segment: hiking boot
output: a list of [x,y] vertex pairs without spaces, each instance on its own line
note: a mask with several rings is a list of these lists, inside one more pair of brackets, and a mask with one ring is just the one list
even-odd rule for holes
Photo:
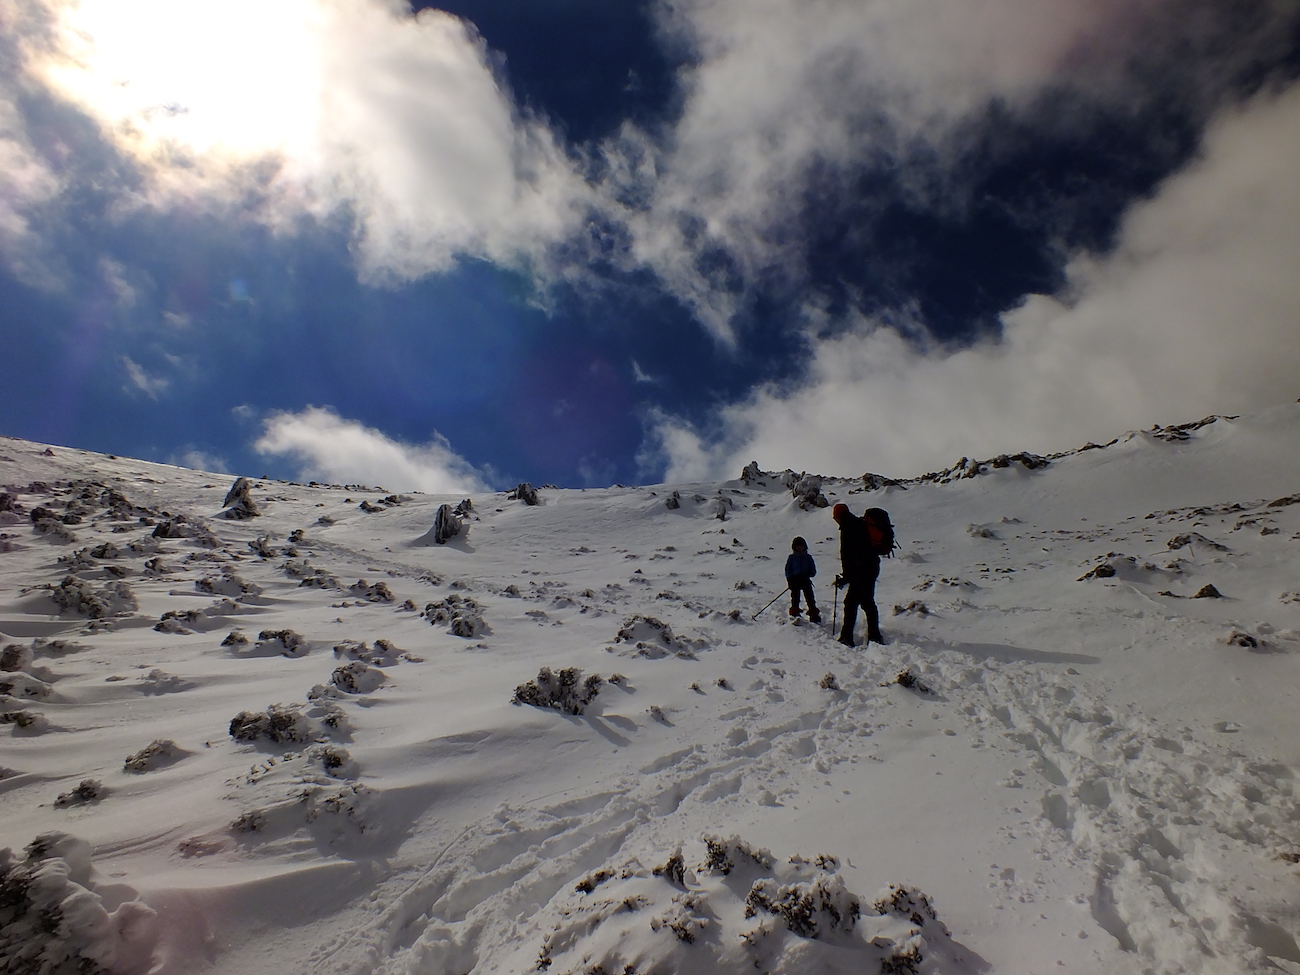
[[821,615],[819,610],[815,606],[808,611],[808,617],[811,622],[818,625],[821,621]]
[[853,648],[855,645],[852,640],[853,639],[842,637],[842,636],[836,641],[848,647]]
[[791,606],[788,611],[789,616],[796,618],[801,617],[801,612],[800,608],[795,606]]
[[868,633],[868,642],[883,645],[886,643],[885,639],[879,631]]

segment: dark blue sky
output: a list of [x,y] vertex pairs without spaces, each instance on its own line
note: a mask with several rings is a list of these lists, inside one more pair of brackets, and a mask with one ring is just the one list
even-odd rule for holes
[[[1233,32],[1194,3],[1210,27],[1163,44],[1121,46],[1095,80],[1120,92],[1105,97],[1049,71],[1029,97],[991,95],[938,138],[896,135],[904,128],[885,108],[852,116],[860,153],[807,152],[798,172],[779,183],[780,199],[745,223],[755,243],[719,232],[707,206],[712,183],[672,183],[670,169],[716,59],[703,30],[666,22],[659,5],[602,0],[539,0],[525,4],[459,0],[437,6],[474,24],[515,117],[544,126],[573,174],[606,188],[629,124],[644,137],[658,170],[632,180],[635,204],[616,212],[591,201],[574,229],[547,242],[541,265],[466,245],[450,265],[398,276],[364,273],[365,200],[275,223],[220,205],[125,205],[147,194],[154,172],[96,125],[93,108],[44,89],[17,67],[5,80],[23,123],[25,150],[58,186],[50,192],[11,193],[28,232],[11,236],[0,272],[0,412],[4,434],[157,460],[206,459],[235,471],[294,476],[295,458],[256,452],[253,446],[268,416],[321,406],[397,441],[421,445],[436,433],[494,485],[526,480],[573,485],[654,480],[670,461],[647,452],[649,429],[665,414],[708,440],[721,437],[721,413],[758,389],[789,390],[805,385],[818,344],[860,329],[866,320],[898,328],[916,348],[952,350],[1001,333],[1003,316],[1031,294],[1060,292],[1071,256],[1113,249],[1126,213],[1196,157],[1214,113],[1290,83],[1296,71],[1296,16]],[[681,234],[670,257],[644,260],[638,247],[673,185],[704,201],[698,216],[677,205],[659,226]],[[730,307],[731,342],[709,325],[700,301]],[[1240,47],[1239,57],[1223,57],[1216,44]],[[256,169],[240,177],[261,193]],[[1244,4],[1262,18],[1271,5]],[[696,284],[673,279],[678,267]]]

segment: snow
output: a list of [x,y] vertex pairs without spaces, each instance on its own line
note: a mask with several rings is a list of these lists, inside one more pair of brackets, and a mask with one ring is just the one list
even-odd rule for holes
[[[801,505],[792,471],[705,484],[523,492],[450,497],[248,479],[237,494],[256,519],[220,517],[232,485],[212,474],[0,439],[0,661],[0,972],[40,956],[49,972],[180,973],[685,973],[1175,973],[1300,972],[1300,404],[1255,414],[1145,431],[1038,463],[969,460],[923,480],[816,478],[826,501],[889,510],[901,545],[877,586],[887,645],[850,649],[778,606],[751,618],[778,591],[791,537],[804,535],[825,579],[834,575],[838,544],[828,509]],[[463,530],[438,545],[429,532],[442,505],[454,505]]]

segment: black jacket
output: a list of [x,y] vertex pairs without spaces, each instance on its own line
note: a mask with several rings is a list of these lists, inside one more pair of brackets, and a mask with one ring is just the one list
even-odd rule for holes
[[848,512],[843,515],[839,525],[840,531],[840,553],[842,572],[846,579],[870,577],[878,577],[880,569],[880,558],[873,550],[866,525],[860,517]]

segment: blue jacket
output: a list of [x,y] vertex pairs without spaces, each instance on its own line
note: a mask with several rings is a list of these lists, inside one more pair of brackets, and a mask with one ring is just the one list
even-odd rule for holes
[[791,553],[787,560],[785,567],[785,575],[788,580],[797,576],[801,576],[809,578],[816,577],[816,564],[810,553],[806,553]]

